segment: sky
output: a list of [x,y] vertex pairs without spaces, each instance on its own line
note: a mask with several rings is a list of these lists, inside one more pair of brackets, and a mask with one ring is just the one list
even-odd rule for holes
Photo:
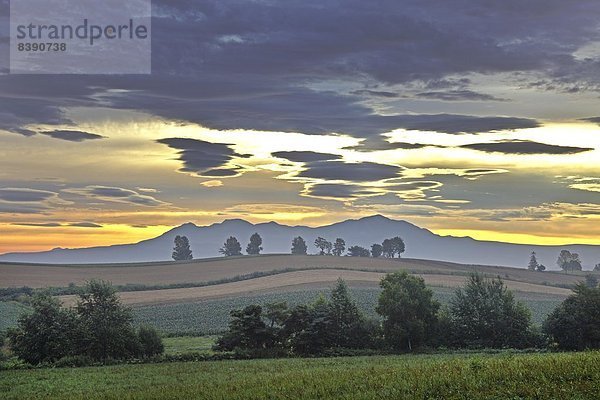
[[[230,218],[315,226],[375,214],[409,221],[436,233],[518,243],[545,244],[600,243],[600,18],[600,3],[596,0],[508,0],[280,1],[260,0],[220,1],[152,1],[152,75],[11,75],[0,62],[0,253],[127,243],[150,238],[188,221],[203,225]],[[8,0],[0,0],[0,52],[7,49]]]

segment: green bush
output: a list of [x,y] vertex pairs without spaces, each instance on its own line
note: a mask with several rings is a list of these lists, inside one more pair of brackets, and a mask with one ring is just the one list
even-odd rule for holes
[[143,326],[138,329],[138,338],[140,345],[141,354],[145,357],[152,357],[164,353],[164,345],[162,339],[156,330],[152,327],[147,326]]
[[574,293],[570,296],[550,314],[544,325],[544,330],[552,339],[560,349],[571,350],[600,349],[600,288],[589,288],[584,284],[580,284],[574,289]]

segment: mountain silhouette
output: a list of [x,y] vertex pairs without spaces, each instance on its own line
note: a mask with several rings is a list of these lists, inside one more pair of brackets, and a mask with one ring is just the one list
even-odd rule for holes
[[379,214],[355,220],[349,220],[320,227],[288,226],[273,222],[254,224],[241,219],[232,219],[206,226],[198,226],[192,223],[187,223],[172,229],[158,237],[133,244],[74,249],[59,248],[48,251],[29,253],[11,253],[0,255],[0,261],[62,264],[89,263],[118,263],[164,261],[170,260],[175,236],[184,235],[188,237],[195,258],[220,257],[219,250],[229,236],[238,237],[244,251],[251,235],[257,231],[263,239],[263,254],[274,253],[290,253],[292,239],[297,236],[304,237],[310,253],[318,253],[313,241],[319,236],[333,242],[338,237],[345,239],[346,247],[357,245],[369,248],[374,243],[381,243],[385,238],[401,236],[406,244],[405,258],[416,258],[472,264],[514,266],[526,268],[531,252],[535,251],[539,262],[546,265],[547,269],[558,269],[556,262],[560,250],[565,249],[579,254],[585,269],[592,269],[595,264],[600,262],[600,246],[588,245],[543,246],[537,245],[525,245],[476,240],[466,237],[440,236],[403,220],[392,220]]

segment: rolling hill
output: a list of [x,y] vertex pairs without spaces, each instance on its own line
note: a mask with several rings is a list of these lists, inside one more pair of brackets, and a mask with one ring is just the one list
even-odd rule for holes
[[349,220],[321,227],[291,226],[282,225],[274,222],[255,224],[239,219],[229,220],[207,226],[198,226],[188,223],[175,228],[155,238],[132,244],[75,249],[56,249],[49,251],[30,253],[12,253],[0,255],[0,261],[13,262],[63,264],[121,263],[165,261],[170,259],[174,236],[183,234],[189,238],[195,258],[215,257],[219,255],[218,250],[228,236],[236,236],[244,248],[251,234],[257,232],[262,236],[264,253],[289,253],[291,240],[297,236],[303,237],[309,246],[309,252],[316,252],[316,248],[312,245],[315,239],[320,236],[332,241],[339,237],[344,238],[347,246],[356,245],[367,247],[374,243],[381,243],[386,237],[401,236],[407,245],[404,257],[472,264],[499,265],[526,267],[531,251],[536,251],[539,262],[544,264],[550,269],[557,269],[556,260],[560,250],[567,249],[580,255],[585,269],[592,269],[594,265],[600,261],[600,246],[586,245],[546,246],[512,244],[438,235],[405,221],[390,219],[379,215],[353,220]]

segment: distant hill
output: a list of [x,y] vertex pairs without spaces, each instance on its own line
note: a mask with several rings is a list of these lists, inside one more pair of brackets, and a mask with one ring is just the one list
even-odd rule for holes
[[227,220],[207,226],[198,226],[188,222],[155,238],[133,244],[75,249],[56,249],[49,251],[30,253],[12,253],[0,255],[0,261],[64,264],[83,263],[118,263],[163,261],[170,260],[174,237],[182,234],[189,238],[195,259],[219,256],[218,250],[228,236],[236,236],[241,243],[244,250],[249,238],[254,232],[258,232],[263,239],[263,253],[289,253],[292,239],[298,235],[306,240],[310,253],[316,253],[317,249],[313,245],[315,239],[320,236],[332,241],[339,236],[345,240],[347,246],[358,245],[370,248],[372,243],[381,243],[386,237],[401,236],[406,244],[405,257],[455,262],[469,264],[500,265],[526,268],[531,251],[535,251],[539,262],[545,264],[548,269],[557,269],[556,260],[560,250],[565,249],[580,254],[585,269],[592,269],[595,264],[600,262],[600,246],[584,245],[546,246],[522,245],[478,240],[448,236],[441,236],[402,220],[393,220],[380,215],[376,215],[355,220],[349,220],[321,227],[287,226],[274,222],[255,224],[239,219]]

